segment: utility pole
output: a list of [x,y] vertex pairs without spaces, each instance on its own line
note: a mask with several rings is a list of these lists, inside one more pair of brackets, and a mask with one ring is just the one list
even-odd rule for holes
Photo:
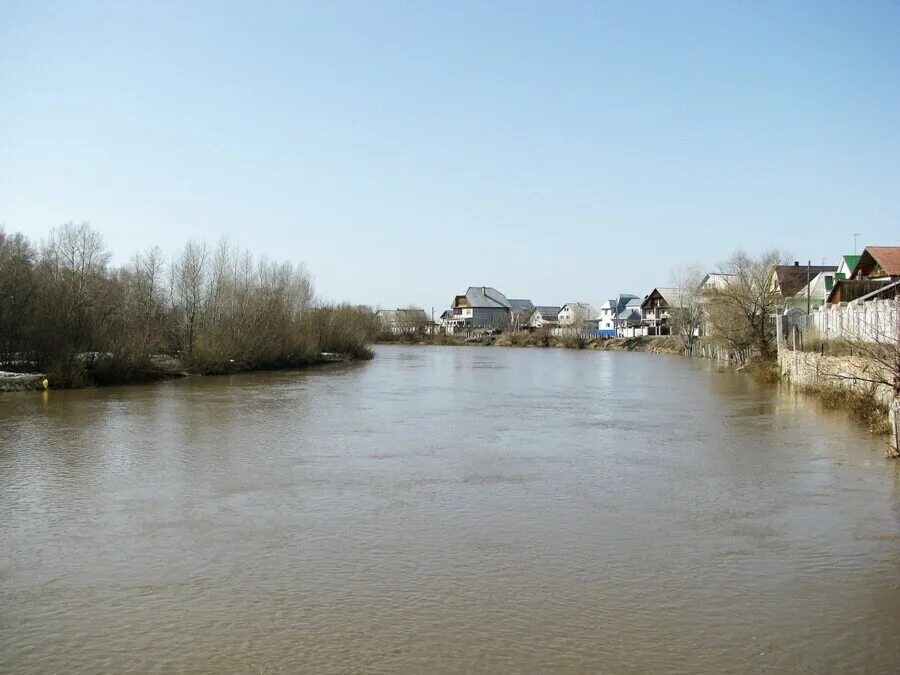
[[857,238],[862,233],[855,233],[853,234],[854,240],[854,255],[856,255],[858,250],[857,245]]
[[807,273],[807,283],[806,287],[807,297],[807,317],[810,313],[810,298],[811,294],[810,292],[811,260],[808,260]]

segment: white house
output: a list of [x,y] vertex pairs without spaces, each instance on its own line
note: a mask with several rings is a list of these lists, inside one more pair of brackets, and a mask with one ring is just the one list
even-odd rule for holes
[[637,299],[637,296],[630,294],[621,294],[616,298],[607,300],[601,305],[599,314],[596,319],[599,332],[604,337],[615,337],[617,333],[619,315],[630,301]]
[[850,279],[855,268],[861,256],[859,255],[843,255],[836,271],[835,279],[845,280]]
[[527,328],[537,329],[555,326],[558,324],[558,316],[561,308],[557,306],[537,306],[526,324]]
[[837,272],[819,272],[790,299],[785,302],[786,308],[797,308],[805,311],[807,304],[807,298],[809,298],[809,308],[815,308],[824,305],[833,287]]
[[615,324],[616,336],[621,337],[634,337],[647,334],[642,325],[642,318],[641,307],[643,300],[637,296],[628,300],[616,316]]
[[593,306],[588,303],[578,302],[566,303],[560,310],[558,317],[559,327],[593,328],[590,322],[598,316],[597,311]]

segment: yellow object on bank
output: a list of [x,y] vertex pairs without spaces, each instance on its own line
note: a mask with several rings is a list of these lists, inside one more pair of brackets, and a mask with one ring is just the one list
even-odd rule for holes
[[49,382],[47,378],[44,378],[42,381],[42,385],[45,390],[47,390],[49,386]]

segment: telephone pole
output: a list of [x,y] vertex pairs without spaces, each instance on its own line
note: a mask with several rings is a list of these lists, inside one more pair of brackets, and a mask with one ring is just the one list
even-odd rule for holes
[[810,313],[810,297],[811,295],[810,290],[811,264],[811,260],[808,260],[807,271],[807,283],[806,287],[807,299],[807,317]]

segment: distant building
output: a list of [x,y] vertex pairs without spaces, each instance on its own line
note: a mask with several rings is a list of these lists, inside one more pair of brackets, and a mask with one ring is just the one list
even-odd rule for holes
[[642,327],[642,319],[641,306],[644,299],[636,297],[627,301],[624,307],[618,314],[615,321],[616,332],[616,336],[621,337],[634,337],[646,334],[646,331]]
[[430,322],[424,310],[416,308],[411,308],[403,309],[399,308],[394,310],[380,310],[376,312],[376,318],[378,318],[384,330],[396,334],[406,334],[426,332],[429,326]]
[[729,273],[711,272],[706,274],[700,283],[698,289],[701,293],[711,291],[720,290],[726,288],[731,281],[737,276]]
[[838,265],[835,276],[835,280],[845,280],[850,279],[855,268],[861,256],[859,255],[843,255]]
[[444,320],[448,332],[453,332],[461,328],[477,328],[486,329],[499,328],[506,329],[511,325],[512,307],[506,296],[492,287],[482,286],[473,286],[468,288],[465,294],[455,296],[451,305],[451,314]]
[[[600,308],[599,314],[596,318],[598,331],[602,337],[615,337],[619,326],[618,322],[627,320],[627,316],[621,316],[629,303],[638,299],[638,308],[640,304],[639,297],[631,294],[620,294],[617,298],[613,298],[605,301]],[[637,314],[638,324],[640,323],[640,315],[638,309]]]
[[829,273],[833,276],[837,270],[837,266],[808,265],[801,265],[799,261],[795,261],[792,265],[777,265],[772,268],[769,278],[769,291],[780,296],[783,306],[791,305],[791,299],[799,292],[817,275],[821,273]]
[[597,314],[597,310],[590,303],[579,302],[566,303],[560,310],[558,317],[559,327],[593,328],[592,320],[596,320]]
[[823,305],[827,300],[828,296],[833,289],[837,272],[820,272],[812,277],[809,283],[804,285],[801,289],[790,298],[785,299],[785,309],[791,309],[793,308],[805,311],[808,305],[810,309]]
[[851,275],[852,280],[862,280],[895,281],[900,280],[900,246],[868,246],[864,250]]
[[526,324],[526,328],[537,329],[548,327],[555,327],[558,323],[558,316],[561,308],[557,306],[537,306]]
[[641,303],[641,322],[646,335],[671,335],[671,322],[673,314],[688,303],[682,301],[682,294],[679,289],[659,287],[654,289]]

